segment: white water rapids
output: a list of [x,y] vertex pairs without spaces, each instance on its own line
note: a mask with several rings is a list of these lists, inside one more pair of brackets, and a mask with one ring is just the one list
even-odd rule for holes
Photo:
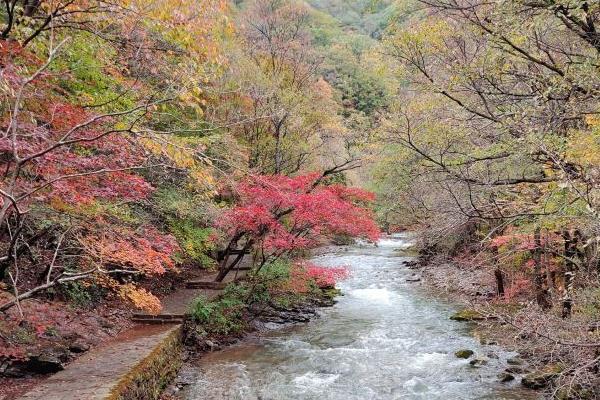
[[[315,258],[317,264],[335,266],[344,265],[349,267],[352,275],[339,285],[344,294],[335,306],[321,311],[321,317],[303,325],[273,333],[206,356],[191,371],[193,382],[181,392],[182,398],[188,400],[313,400],[480,399],[526,399],[535,397],[519,389],[518,382],[511,385],[499,383],[496,376],[505,368],[507,358],[513,355],[495,346],[483,346],[470,335],[465,324],[447,319],[455,310],[453,306],[432,298],[414,284],[405,281],[414,273],[403,264],[410,258],[400,256],[398,250],[409,245],[403,236],[381,240],[378,246],[354,246]],[[479,355],[489,357],[489,363],[479,368],[470,367],[468,360],[455,358],[454,352],[460,349],[471,349]]]

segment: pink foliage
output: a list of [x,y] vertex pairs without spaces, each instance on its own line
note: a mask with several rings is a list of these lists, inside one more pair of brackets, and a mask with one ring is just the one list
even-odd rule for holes
[[309,277],[313,279],[319,288],[334,287],[336,283],[340,280],[347,278],[349,275],[349,270],[345,267],[324,267],[318,266],[314,264],[306,263],[305,266]]
[[[536,249],[535,239],[533,234],[517,233],[512,233],[510,229],[508,229],[506,234],[494,237],[490,242],[490,246],[494,248],[507,247],[516,251],[531,251]],[[561,239],[556,233],[547,233],[547,232],[540,236],[540,244],[543,246],[552,246],[557,244]]]
[[350,273],[346,267],[322,267],[306,261],[298,261],[291,265],[289,278],[285,284],[281,287],[276,289],[276,291],[300,294],[309,292],[312,281],[320,288],[325,288],[334,287],[337,282],[348,277]]
[[[63,202],[72,204],[89,203],[96,199],[116,199],[135,200],[147,197],[154,188],[130,168],[143,164],[146,156],[142,148],[136,144],[126,132],[107,134],[113,130],[116,122],[109,118],[103,118],[93,122],[95,116],[85,109],[71,104],[40,101],[37,118],[47,122],[43,124],[33,123],[23,115],[23,120],[18,123],[24,134],[0,139],[0,153],[11,153],[14,148],[22,159],[31,158],[17,179],[14,196],[26,199],[31,195],[31,200],[42,201],[57,199]],[[10,158],[4,157],[0,163],[0,167],[8,171],[14,167]],[[57,145],[66,142],[70,145]]]
[[376,241],[379,237],[380,232],[373,219],[372,213],[365,206],[375,198],[373,194],[357,188],[348,188],[340,185],[326,186],[314,186],[319,175],[315,173],[296,177],[278,176],[259,176],[240,184],[237,188],[240,197],[238,205],[226,212],[218,225],[222,229],[229,235],[249,234],[255,241],[259,241],[269,250],[282,250],[305,249],[317,245],[319,239],[332,235],[344,235]]

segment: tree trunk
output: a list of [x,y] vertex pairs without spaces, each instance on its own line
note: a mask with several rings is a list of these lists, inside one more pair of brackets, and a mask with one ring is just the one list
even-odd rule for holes
[[240,252],[236,257],[231,264],[227,265],[227,257],[221,264],[217,276],[215,279],[216,282],[222,282],[229,273],[240,263],[247,252],[253,244],[253,240],[248,240],[248,241]]
[[276,121],[273,121],[275,142],[274,167],[274,174],[281,174],[283,170],[283,151],[281,142],[285,134],[284,129],[284,125],[286,121],[288,115],[286,113],[282,118]]
[[562,318],[570,318],[572,311],[573,301],[572,297],[573,287],[576,271],[576,267],[574,259],[577,253],[577,240],[568,230],[564,230],[562,235],[564,240],[564,253],[565,259],[564,282],[564,292],[562,300]]
[[502,272],[499,268],[496,268],[494,272],[496,283],[497,290],[496,291],[498,297],[502,297],[505,295],[504,284],[504,276]]
[[282,164],[281,143],[281,138],[279,133],[276,133],[275,140],[275,152],[274,159],[275,157],[274,164],[275,162],[274,170],[274,174],[278,175],[279,174],[281,173],[282,169]]
[[535,229],[534,236],[534,241],[535,247],[533,251],[534,269],[534,285],[537,303],[543,311],[551,308],[548,289],[544,287],[544,275],[542,271],[542,251],[541,230],[539,227]]
[[[494,273],[496,284],[496,295],[499,297],[503,297],[505,294],[504,279],[504,275],[501,269],[497,265],[494,271]],[[496,265],[498,264],[498,250],[496,247],[492,247],[493,260]]]

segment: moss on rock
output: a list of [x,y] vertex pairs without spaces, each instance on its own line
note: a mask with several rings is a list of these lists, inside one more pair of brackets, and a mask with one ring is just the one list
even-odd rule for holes
[[469,309],[465,309],[455,313],[455,314],[450,317],[451,320],[460,321],[476,321],[483,320],[487,319],[487,317],[479,312],[475,310]]
[[467,359],[471,357],[474,353],[472,350],[468,349],[462,349],[460,350],[459,350],[454,353],[457,358]]

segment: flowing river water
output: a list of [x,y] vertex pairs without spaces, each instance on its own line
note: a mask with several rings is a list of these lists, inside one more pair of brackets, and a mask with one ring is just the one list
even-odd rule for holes
[[[378,246],[354,246],[314,258],[315,263],[333,266],[346,265],[352,276],[339,284],[344,294],[335,306],[321,311],[321,317],[306,324],[273,332],[203,357],[189,372],[192,383],[181,392],[182,398],[188,400],[307,400],[318,399],[322,400],[461,399],[534,399],[533,394],[519,389],[518,383],[506,384],[499,383],[496,375],[506,367],[506,359],[514,355],[496,346],[483,346],[470,335],[467,324],[448,320],[455,309],[453,305],[432,298],[415,284],[406,281],[414,273],[403,264],[408,260],[400,251],[408,246],[407,238],[400,236],[380,240]],[[488,363],[478,368],[470,366],[468,360],[455,358],[454,352],[460,349],[472,349],[476,354],[490,358]]]

